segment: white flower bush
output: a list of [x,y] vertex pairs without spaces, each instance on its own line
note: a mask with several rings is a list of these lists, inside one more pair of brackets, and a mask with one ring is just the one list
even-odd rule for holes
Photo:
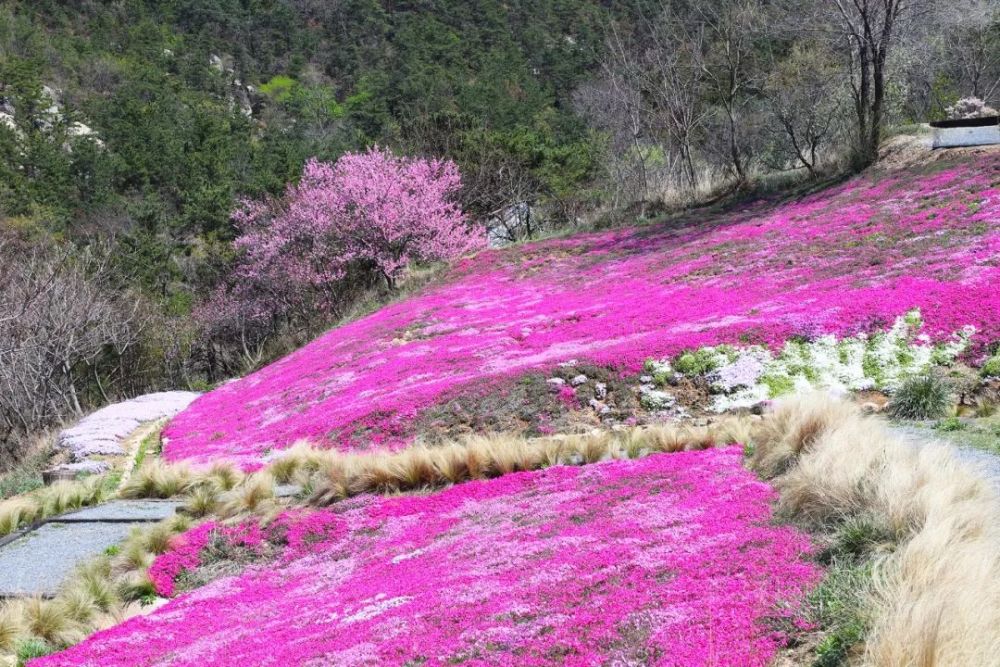
[[932,367],[950,365],[968,346],[976,328],[969,326],[953,334],[949,340],[935,343],[926,335],[918,333],[923,323],[918,309],[898,318],[888,331],[842,338],[826,335],[813,340],[788,340],[776,355],[766,347],[758,345],[739,348],[731,345],[712,346],[681,354],[675,360],[650,360],[645,367],[658,384],[665,384],[675,375],[706,378],[714,395],[712,410],[718,412],[752,406],[784,394],[818,388],[838,393],[875,389],[891,393],[908,377],[925,372]]

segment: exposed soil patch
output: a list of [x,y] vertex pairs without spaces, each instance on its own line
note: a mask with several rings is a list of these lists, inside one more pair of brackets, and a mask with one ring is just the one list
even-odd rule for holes
[[712,404],[708,386],[702,379],[679,378],[675,384],[664,388],[678,401],[670,410],[649,409],[641,400],[641,387],[648,378],[640,375],[624,375],[617,370],[591,364],[579,363],[558,366],[547,373],[532,373],[471,391],[466,387],[420,415],[414,425],[414,433],[424,442],[435,444],[476,433],[507,432],[530,437],[550,435],[554,433],[577,433],[618,424],[635,425],[672,420],[685,416],[706,418],[705,406]]

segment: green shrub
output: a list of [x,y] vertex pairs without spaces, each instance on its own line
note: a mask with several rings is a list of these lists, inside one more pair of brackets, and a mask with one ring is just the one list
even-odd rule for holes
[[832,667],[848,664],[852,649],[863,642],[868,628],[868,621],[865,615],[865,601],[872,582],[872,561],[866,560],[859,563],[850,560],[835,562],[830,566],[822,582],[807,598],[811,615],[821,628],[824,636],[816,648],[815,667]]
[[761,378],[761,382],[767,386],[770,399],[775,398],[785,394],[791,393],[794,389],[795,383],[792,377],[788,375],[766,375]]
[[1000,377],[1000,353],[997,353],[985,363],[981,369],[980,374],[984,377]]
[[20,642],[17,647],[17,653],[18,665],[23,665],[29,660],[47,655],[55,651],[54,647],[41,638],[36,637],[32,637]]
[[889,412],[892,417],[904,419],[932,419],[944,417],[950,405],[950,387],[947,381],[933,374],[911,377],[905,381],[892,397],[889,406]]
[[956,416],[952,416],[938,421],[935,427],[938,430],[949,432],[959,431],[965,429],[967,425]]
[[678,372],[685,375],[702,375],[715,369],[717,365],[715,355],[710,351],[704,349],[700,350],[692,351],[682,353],[674,362],[671,366]]

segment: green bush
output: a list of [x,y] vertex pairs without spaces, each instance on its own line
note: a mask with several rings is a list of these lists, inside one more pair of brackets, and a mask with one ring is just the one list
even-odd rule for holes
[[23,665],[29,660],[47,655],[54,652],[55,648],[42,639],[34,636],[19,643],[17,647],[17,653],[18,665]]
[[951,432],[963,430],[967,426],[957,416],[952,416],[941,420],[935,425],[935,429],[946,432]]
[[863,642],[868,630],[868,620],[865,615],[864,601],[871,586],[872,576],[872,563],[869,559],[858,563],[850,559],[835,562],[829,567],[823,581],[808,597],[810,614],[820,627],[823,635],[815,650],[814,667],[835,667],[848,664],[852,649]]
[[946,380],[933,374],[928,374],[907,379],[893,396],[889,406],[889,413],[892,417],[904,419],[934,419],[946,416],[951,403],[950,392],[950,386]]
[[1000,352],[999,352],[988,360],[981,369],[980,374],[984,377],[1000,377]]
[[715,369],[717,365],[716,359],[714,354],[707,350],[703,349],[694,351],[685,352],[678,356],[672,365],[675,370],[682,374],[692,376],[702,375]]

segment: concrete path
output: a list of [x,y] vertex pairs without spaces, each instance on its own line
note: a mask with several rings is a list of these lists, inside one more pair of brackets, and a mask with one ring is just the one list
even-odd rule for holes
[[36,529],[20,535],[0,548],[0,598],[36,595],[52,596],[77,564],[104,552],[107,548],[122,542],[134,526],[155,522],[173,515],[180,503],[175,501],[135,501],[121,500],[80,510],[53,518]]
[[916,446],[931,441],[941,442],[952,445],[959,459],[965,463],[993,485],[1000,493],[1000,456],[961,443],[961,433],[954,433],[946,435],[924,426],[891,424],[889,428],[891,432]]

